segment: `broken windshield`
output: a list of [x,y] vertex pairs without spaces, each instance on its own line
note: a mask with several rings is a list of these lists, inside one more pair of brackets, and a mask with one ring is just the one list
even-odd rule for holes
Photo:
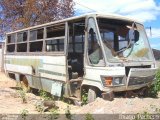
[[148,61],[152,60],[152,56],[148,43],[147,39],[146,34],[142,25],[137,23],[119,20],[111,19],[97,18],[100,33],[105,51],[106,56],[108,61],[110,62],[129,61]]

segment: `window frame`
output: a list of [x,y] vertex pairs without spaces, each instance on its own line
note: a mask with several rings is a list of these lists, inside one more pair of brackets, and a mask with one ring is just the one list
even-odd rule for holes
[[[86,46],[85,50],[86,54],[86,58],[87,60],[86,61],[89,66],[96,67],[105,67],[106,66],[106,62],[103,48],[101,39],[98,26],[97,23],[97,19],[96,21],[95,17],[94,17],[90,16],[92,17],[87,17],[86,20],[87,25],[87,29],[86,33],[87,33],[85,38],[86,42],[85,48]],[[88,51],[89,45],[89,39],[88,41],[89,35],[89,28],[91,28],[89,24],[91,24],[89,22],[89,18],[90,20],[92,18],[95,24],[95,26],[94,24],[95,30],[94,31],[97,38],[97,41],[100,47],[102,54],[103,60],[102,58],[103,62],[103,65],[93,64],[90,62],[89,57]]]
[[[67,41],[67,35],[68,37],[67,33],[68,35],[67,31],[68,32],[67,28],[68,30],[68,22],[62,22],[62,23],[47,25],[49,26],[45,26],[45,32],[46,30],[45,34],[46,33],[44,44],[44,52],[48,54],[65,54],[66,55],[67,51],[66,53],[67,49],[66,51]],[[58,40],[59,39],[64,39],[64,51],[47,51],[46,46],[47,48],[46,44],[46,41],[53,40]],[[60,24],[60,26],[65,25],[63,26],[64,28],[64,36],[52,37],[47,38],[47,28],[56,26],[57,28]]]
[[[25,55],[52,55],[64,55],[68,52],[66,52],[67,46],[68,42],[67,44],[68,30],[67,31],[68,27],[68,21],[64,21],[66,22],[62,22],[53,24],[45,25],[40,27],[28,29],[23,31],[10,33],[5,36],[7,36],[6,41],[6,50],[5,48],[6,54],[13,54],[24,55],[24,53],[26,54]],[[64,50],[62,51],[57,51],[47,52],[46,49],[46,41],[50,40],[54,40],[52,39],[64,39]],[[64,36],[55,37],[49,38],[47,38],[47,27],[56,26],[57,28],[60,24],[61,27],[63,24],[64,32]],[[43,29],[43,39],[31,40],[30,39],[30,32],[36,30],[40,30],[38,29]],[[39,52],[33,51],[35,52],[30,52],[30,43],[37,42],[38,42],[41,41],[43,42],[42,47],[42,51],[37,51]],[[20,33],[24,33],[22,32],[27,32],[27,40],[25,41],[19,41],[18,43],[17,36]],[[27,44],[27,48],[26,52],[20,52],[19,53],[17,48],[19,44],[27,43],[25,44]],[[14,43],[8,43],[8,36],[11,36],[13,34],[15,35],[15,39]],[[7,46],[9,45],[15,45],[14,51],[13,52],[9,52],[7,51],[8,47]]]
[[[43,53],[44,51],[43,50],[44,48],[43,47],[45,36],[45,27],[37,27],[39,28],[29,29],[28,31],[29,35],[28,36],[28,45],[27,43],[28,47],[28,53],[30,54],[34,53],[33,54]],[[36,31],[37,29],[37,31],[41,29],[43,29],[43,38],[41,39],[37,39],[32,40],[30,39],[31,37],[31,33],[32,31]],[[35,51],[31,52],[31,48],[30,50],[31,46],[32,43],[41,42],[42,40],[42,47],[41,51]],[[36,34],[36,38],[37,38],[37,32]]]

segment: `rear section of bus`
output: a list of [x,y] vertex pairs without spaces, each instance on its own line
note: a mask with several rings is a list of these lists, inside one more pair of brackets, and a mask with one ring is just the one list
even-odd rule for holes
[[0,42],[0,71],[4,71],[4,64],[3,60],[4,50],[4,43],[2,42]]

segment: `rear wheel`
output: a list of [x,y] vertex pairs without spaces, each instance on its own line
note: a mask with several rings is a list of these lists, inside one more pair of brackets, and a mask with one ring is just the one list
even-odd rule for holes
[[95,88],[89,88],[88,93],[88,103],[90,103],[94,101],[95,101],[95,100],[97,96]]
[[21,87],[23,91],[28,92],[30,91],[30,89],[27,78],[24,76],[23,77],[21,81]]

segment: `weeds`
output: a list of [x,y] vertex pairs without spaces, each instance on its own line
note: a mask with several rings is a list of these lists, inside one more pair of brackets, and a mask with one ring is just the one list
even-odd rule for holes
[[142,113],[137,113],[137,115],[136,115],[134,120],[150,120],[157,119],[158,120],[159,118],[160,112],[160,108],[158,108],[154,105],[150,105],[151,109],[155,112],[153,113],[152,114],[146,111],[145,111]]
[[41,97],[45,100],[53,100],[54,99],[52,95],[49,93],[43,90],[39,90],[40,97]]
[[145,111],[144,113],[137,113],[137,115],[136,115],[134,120],[153,120],[151,118],[151,114]]
[[83,89],[82,96],[82,105],[84,105],[88,103],[88,93],[84,90]]
[[41,113],[44,112],[44,108],[43,103],[42,101],[37,101],[35,105],[36,110]]
[[51,120],[56,119],[58,119],[59,116],[58,109],[53,108],[49,110],[51,113],[50,118]]
[[27,114],[30,112],[26,109],[24,109],[21,111],[21,115],[24,120],[26,120]]
[[157,108],[156,105],[150,105],[151,109],[154,110],[155,113],[160,115],[160,108]]
[[21,89],[19,90],[17,90],[17,91],[19,95],[22,100],[22,103],[27,103],[27,101],[26,92]]
[[154,84],[150,86],[148,93],[148,96],[156,98],[158,94],[158,93],[160,90],[160,68],[157,72],[155,78],[156,76],[156,80]]
[[70,120],[72,120],[72,114],[71,114],[69,106],[67,106],[67,108],[65,112],[66,118]]
[[85,116],[85,120],[94,120],[93,116],[89,113],[88,112]]

